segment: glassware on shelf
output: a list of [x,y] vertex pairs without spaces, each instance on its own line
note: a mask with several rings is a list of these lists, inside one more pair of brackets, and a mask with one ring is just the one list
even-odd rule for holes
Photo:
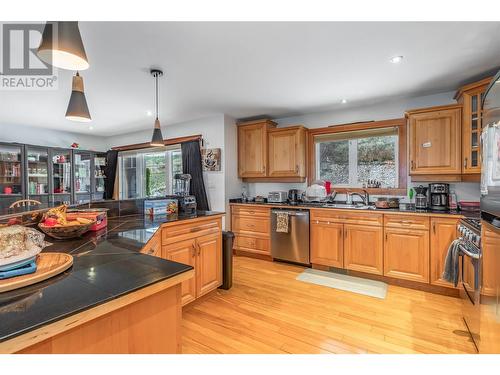
[[56,154],[52,157],[52,165],[53,187],[53,194],[71,194],[71,186],[72,182],[71,177],[71,157],[70,152],[66,153],[62,153]]
[[40,150],[27,148],[26,159],[27,157],[28,167],[27,175],[28,177],[28,195],[43,195],[48,194],[48,150]]
[[22,149],[20,146],[0,145],[0,194],[7,195],[21,195],[23,191],[22,186]]

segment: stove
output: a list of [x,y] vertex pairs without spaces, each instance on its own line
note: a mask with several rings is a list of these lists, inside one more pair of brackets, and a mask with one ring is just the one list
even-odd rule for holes
[[468,218],[464,218],[459,221],[458,227],[458,234],[463,240],[465,244],[472,246],[477,249],[478,254],[480,252],[481,238],[481,223],[480,219]]

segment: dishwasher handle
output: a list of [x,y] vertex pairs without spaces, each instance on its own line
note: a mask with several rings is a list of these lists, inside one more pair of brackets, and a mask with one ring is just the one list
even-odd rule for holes
[[276,210],[272,210],[271,213],[273,214],[282,213],[286,213],[290,216],[308,216],[310,212],[306,211],[294,211]]

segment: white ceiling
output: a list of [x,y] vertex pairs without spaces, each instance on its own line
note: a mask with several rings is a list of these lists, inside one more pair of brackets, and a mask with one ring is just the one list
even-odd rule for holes
[[[80,28],[91,67],[83,73],[87,99],[93,119],[93,130],[89,130],[89,124],[69,122],[64,117],[71,86],[71,72],[59,70],[59,89],[54,91],[0,91],[0,124],[19,124],[106,136],[151,128],[154,122],[145,112],[154,109],[154,81],[148,72],[150,67],[161,67],[166,74],[161,80],[161,124],[166,125],[220,113],[240,118],[266,114],[275,118],[362,105],[391,98],[416,96],[451,90],[466,82],[500,66],[500,22],[376,23],[359,22],[339,23],[262,23],[100,22],[80,22]],[[403,63],[397,65],[387,62],[394,55],[404,55]],[[339,104],[342,98],[348,99],[348,104]]]

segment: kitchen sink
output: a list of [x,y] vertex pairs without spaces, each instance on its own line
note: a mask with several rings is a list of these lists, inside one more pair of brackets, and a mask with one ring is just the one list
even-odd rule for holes
[[321,206],[324,208],[332,208],[347,209],[351,209],[366,210],[377,209],[375,208],[377,207],[368,205],[360,204],[355,204],[335,203],[331,203],[329,204],[325,204]]

